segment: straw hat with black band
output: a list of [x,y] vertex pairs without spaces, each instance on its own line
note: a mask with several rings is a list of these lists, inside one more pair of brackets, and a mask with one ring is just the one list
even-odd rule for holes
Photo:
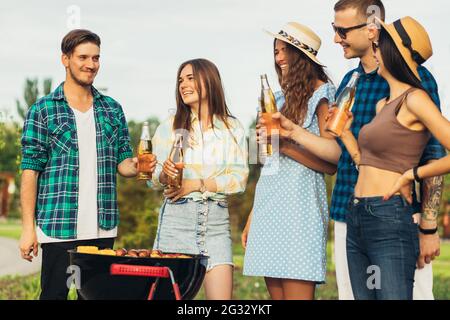
[[296,22],[289,22],[277,34],[264,30],[264,31],[277,39],[290,44],[302,51],[307,57],[320,66],[324,66],[316,57],[319,49],[321,45],[321,40],[317,34],[308,27]]
[[409,17],[404,17],[390,24],[387,24],[377,18],[377,20],[390,36],[394,42],[404,60],[410,69],[420,81],[420,78],[417,67],[429,59],[433,54],[431,42],[428,33],[421,24],[414,19],[408,16]]

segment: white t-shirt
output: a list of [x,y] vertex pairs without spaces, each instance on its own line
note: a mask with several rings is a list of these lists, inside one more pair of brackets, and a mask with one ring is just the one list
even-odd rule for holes
[[[79,160],[79,186],[78,205],[77,228],[77,240],[84,240],[102,238],[112,238],[117,236],[117,227],[111,230],[104,230],[98,227],[97,192],[97,162],[96,133],[94,113],[94,109],[92,106],[88,111],[84,113],[72,108],[75,116],[78,140]],[[72,240],[51,238],[45,235],[39,227],[37,227],[38,243],[63,242]]]

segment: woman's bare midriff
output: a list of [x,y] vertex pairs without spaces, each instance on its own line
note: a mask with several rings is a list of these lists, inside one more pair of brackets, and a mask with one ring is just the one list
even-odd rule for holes
[[370,166],[361,165],[359,168],[359,174],[357,183],[355,187],[355,197],[367,197],[384,196],[388,192],[389,192],[394,185],[401,174],[391,171],[381,169]]

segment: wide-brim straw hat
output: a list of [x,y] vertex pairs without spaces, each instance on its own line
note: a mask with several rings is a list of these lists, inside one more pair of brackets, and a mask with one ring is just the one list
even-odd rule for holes
[[289,22],[277,33],[273,33],[269,31],[263,30],[275,38],[292,45],[300,50],[315,63],[321,66],[325,66],[317,58],[317,54],[320,48],[321,44],[321,40],[317,34],[308,27],[299,23],[295,22]]
[[431,42],[428,34],[424,27],[421,24],[411,17],[407,16],[400,19],[388,25],[378,18],[377,20],[390,36],[394,42],[404,60],[410,69],[420,81],[420,77],[417,68],[432,56],[433,52]]

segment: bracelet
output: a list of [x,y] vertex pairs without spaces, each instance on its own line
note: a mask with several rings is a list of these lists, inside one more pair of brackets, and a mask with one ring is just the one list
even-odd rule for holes
[[418,175],[418,166],[417,166],[413,168],[413,172],[414,180],[419,183],[421,182],[421,180]]
[[422,234],[427,235],[432,235],[436,233],[438,229],[437,227],[433,229],[424,229],[419,226],[419,230]]

